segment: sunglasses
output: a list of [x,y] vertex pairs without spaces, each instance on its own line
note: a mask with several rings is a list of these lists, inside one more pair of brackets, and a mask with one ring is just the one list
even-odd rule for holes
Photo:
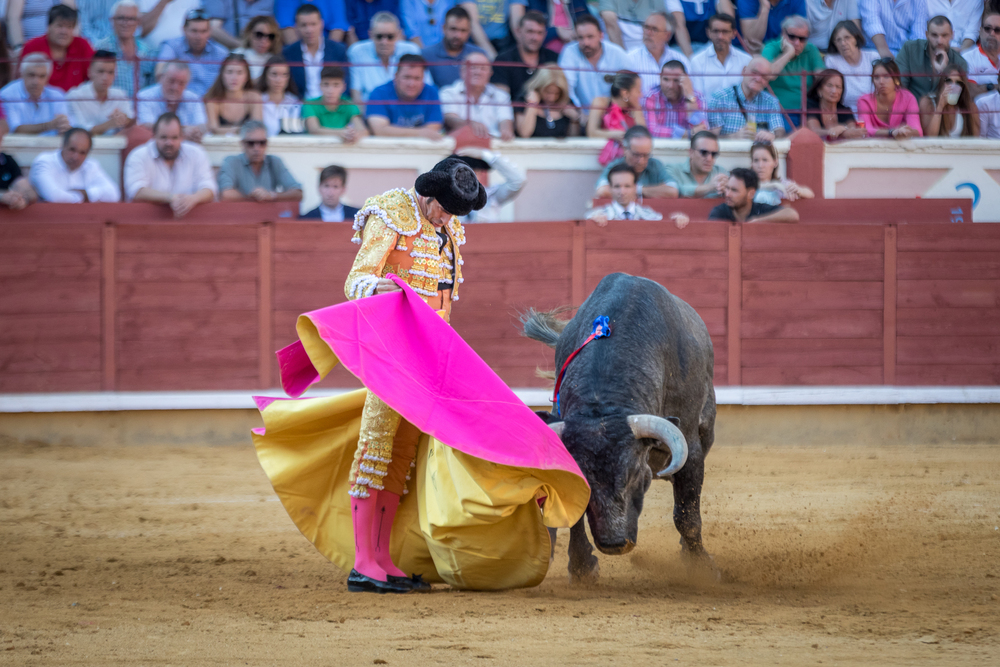
[[372,38],[377,41],[386,40],[391,40],[396,38],[396,34],[372,34]]
[[253,36],[257,39],[267,39],[272,41],[276,38],[276,34],[272,33],[267,33],[259,31],[254,31]]
[[983,25],[982,30],[989,34],[1000,35],[1000,27],[995,27]]
[[185,16],[185,21],[198,20],[209,20],[208,13],[203,9],[194,9],[189,11]]
[[243,140],[244,144],[250,147],[265,147],[268,142],[266,138],[261,140]]
[[697,149],[697,152],[702,156],[700,157],[706,158],[710,157],[714,159],[719,155],[719,151],[711,151],[703,149]]
[[801,42],[805,42],[808,40],[808,36],[797,35],[789,33],[785,33],[787,38],[792,41]]

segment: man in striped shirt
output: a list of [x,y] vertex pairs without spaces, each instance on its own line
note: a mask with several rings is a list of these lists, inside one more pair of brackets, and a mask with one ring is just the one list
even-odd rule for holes
[[927,0],[859,0],[859,8],[862,19],[862,28],[877,48],[882,57],[893,57],[902,47],[907,40],[923,39],[923,32],[928,20]]

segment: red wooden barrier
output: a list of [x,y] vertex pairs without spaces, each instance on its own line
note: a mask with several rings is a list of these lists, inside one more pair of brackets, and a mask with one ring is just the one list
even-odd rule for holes
[[[695,306],[705,321],[715,344],[716,381],[721,384],[1000,384],[1000,226],[936,224],[807,225],[699,223],[678,231],[672,224],[631,221],[599,228],[592,223],[563,222],[474,225],[467,230],[466,277],[452,318],[455,328],[511,386],[545,386],[534,369],[552,367],[551,351],[518,335],[517,313],[529,306],[544,309],[566,304],[578,305],[604,275],[619,270],[654,279]],[[272,351],[293,341],[297,314],[345,300],[343,285],[356,251],[349,225],[280,220],[281,208],[229,207],[219,204],[199,208],[200,217],[172,223],[160,207],[141,205],[34,206],[29,220],[0,215],[0,388],[1,392],[202,389],[255,389],[274,385],[278,376]],[[355,379],[339,369],[323,382],[328,387],[358,386]]]

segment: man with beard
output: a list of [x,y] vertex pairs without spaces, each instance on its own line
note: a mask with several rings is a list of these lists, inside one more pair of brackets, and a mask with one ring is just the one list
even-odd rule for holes
[[709,214],[708,219],[735,222],[798,222],[799,216],[796,210],[753,201],[760,181],[755,172],[746,168],[736,168],[731,171],[725,190],[725,202],[713,208]]
[[607,74],[630,68],[629,56],[621,47],[606,40],[597,19],[590,15],[583,15],[576,21],[578,41],[565,46],[559,57],[559,66],[564,70],[569,87],[571,100],[587,116],[593,100],[598,97],[610,97],[611,82],[605,79]]
[[497,56],[491,82],[499,88],[508,91],[512,100],[522,99],[524,86],[540,65],[557,62],[559,55],[553,51],[542,46],[547,32],[547,22],[545,16],[540,12],[532,10],[525,13],[521,19],[516,32],[517,46],[501,52]]
[[153,126],[154,138],[131,152],[125,162],[124,179],[127,201],[167,204],[172,210],[175,218],[183,218],[198,205],[214,201],[217,191],[217,187],[208,156],[199,145],[182,140],[182,126],[177,114],[168,112],[161,115]]
[[428,61],[428,69],[435,85],[439,88],[450,85],[460,78],[459,64],[474,53],[485,53],[481,48],[469,43],[471,24],[468,12],[460,6],[452,7],[446,14],[442,41],[424,48],[420,54]]
[[955,64],[965,71],[969,68],[964,58],[950,46],[954,32],[949,20],[942,16],[934,16],[927,22],[926,39],[915,39],[904,43],[896,58],[901,74],[902,86],[910,91],[918,101],[937,87],[940,73],[950,64]]
[[980,30],[979,44],[962,52],[962,56],[968,64],[968,73],[970,81],[978,85],[981,91],[992,91],[996,87],[997,79],[1000,74],[1000,11],[987,9],[984,13]]
[[736,23],[732,17],[724,14],[715,14],[708,21],[707,35],[712,43],[693,55],[690,59],[691,67],[690,72],[693,88],[707,100],[719,90],[741,84],[741,73],[751,60],[751,55],[731,45],[736,33]]

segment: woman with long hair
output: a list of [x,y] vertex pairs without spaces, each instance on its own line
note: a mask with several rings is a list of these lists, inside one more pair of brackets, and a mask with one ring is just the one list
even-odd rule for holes
[[262,120],[267,128],[269,136],[279,134],[283,129],[288,133],[302,133],[301,114],[301,100],[296,96],[298,92],[295,82],[291,77],[289,65],[282,56],[272,56],[265,65],[257,84],[257,90],[261,93],[262,105]]
[[923,134],[920,122],[919,107],[916,99],[909,91],[902,87],[899,67],[892,58],[882,58],[874,62],[871,77],[874,92],[863,95],[858,102],[858,120],[864,123],[868,136],[899,139],[904,139]]
[[814,83],[808,94],[807,101],[807,128],[828,140],[855,138],[862,138],[866,136],[864,129],[858,127],[854,115],[849,108],[842,103],[844,92],[844,76],[835,69],[826,69],[815,76]]
[[752,170],[757,174],[760,183],[753,201],[778,206],[782,199],[793,201],[800,199],[811,199],[815,196],[812,190],[789,179],[783,179],[778,176],[779,166],[777,150],[771,142],[756,142],[751,146],[750,153]]
[[878,52],[870,49],[863,49],[866,39],[860,28],[853,21],[847,20],[838,23],[833,29],[825,58],[825,67],[837,70],[844,76],[844,94],[842,102],[856,114],[859,98],[870,91],[870,78],[873,62],[879,58]]
[[921,98],[919,105],[921,126],[925,137],[979,137],[980,121],[977,106],[971,93],[969,82],[964,71],[955,64],[945,66],[935,91]]
[[554,64],[547,64],[540,67],[532,77],[525,83],[523,96],[526,106],[515,108],[517,134],[522,138],[537,137],[562,138],[579,134],[580,113],[570,100],[568,83],[563,70]]
[[208,131],[213,134],[235,134],[246,120],[262,120],[262,102],[260,93],[253,88],[248,63],[241,54],[231,53],[222,62],[218,76],[203,98],[206,109]]
[[610,97],[596,97],[592,101],[585,135],[592,138],[607,138],[608,142],[599,158],[600,164],[605,165],[622,156],[623,152],[621,141],[626,131],[637,124],[645,126],[646,122],[641,103],[641,79],[637,73],[622,69],[614,75],[605,75],[605,81],[611,84]]
[[244,56],[250,67],[251,76],[253,81],[259,80],[265,65],[272,56],[281,56],[283,45],[281,31],[274,17],[267,15],[260,15],[251,19],[244,30],[241,47],[234,50],[233,52]]

